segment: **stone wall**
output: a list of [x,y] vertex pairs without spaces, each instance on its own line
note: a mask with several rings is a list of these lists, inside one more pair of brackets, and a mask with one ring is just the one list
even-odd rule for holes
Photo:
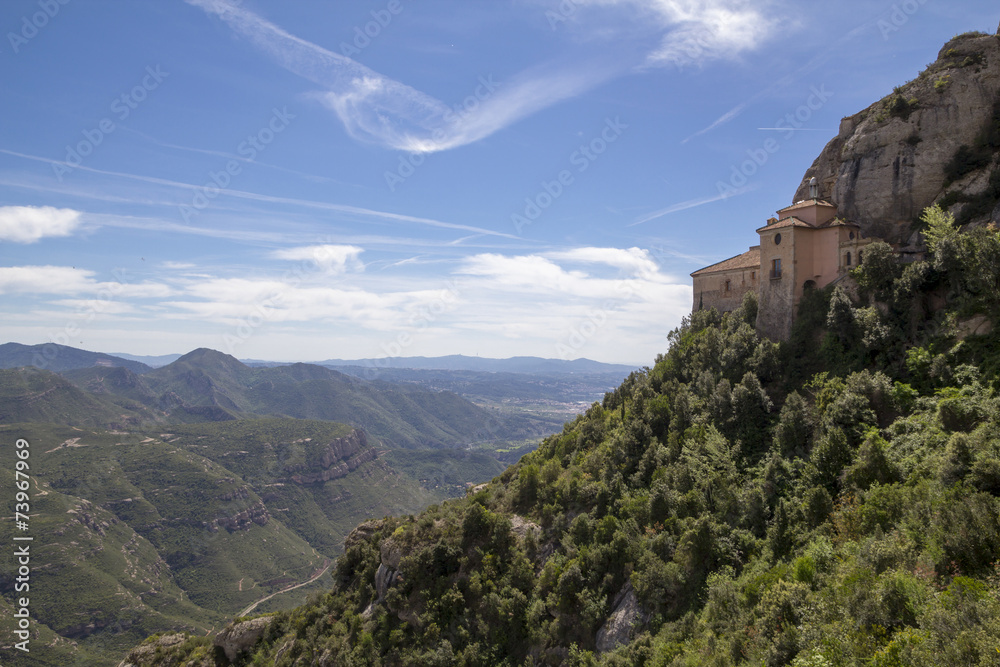
[[[693,310],[714,308],[720,312],[730,312],[739,307],[746,292],[758,290],[761,272],[758,267],[717,272],[693,277]],[[729,284],[727,291],[726,287],[727,280]]]
[[[788,340],[795,311],[795,290],[797,278],[795,268],[795,242],[796,228],[788,226],[773,230],[763,230],[760,235],[761,245],[761,279],[758,294],[758,314],[756,327],[759,333],[773,340]],[[780,277],[772,276],[772,268],[774,259],[780,259],[782,269]],[[776,242],[779,233],[781,237],[780,243]]]

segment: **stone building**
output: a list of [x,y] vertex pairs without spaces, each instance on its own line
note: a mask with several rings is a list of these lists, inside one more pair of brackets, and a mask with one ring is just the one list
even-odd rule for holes
[[739,306],[745,293],[754,290],[758,297],[757,331],[774,340],[788,340],[798,305],[805,291],[812,288],[822,288],[842,278],[862,260],[864,247],[874,239],[861,238],[859,225],[838,218],[835,205],[816,197],[815,184],[811,199],[798,202],[777,212],[777,217],[769,219],[766,225],[756,230],[761,242],[742,254],[692,273],[694,292],[693,310],[715,308],[721,312],[731,311]]

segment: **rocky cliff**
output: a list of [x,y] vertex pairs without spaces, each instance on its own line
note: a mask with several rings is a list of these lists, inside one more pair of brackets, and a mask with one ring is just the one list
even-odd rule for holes
[[968,33],[952,38],[940,51],[937,58],[915,79],[895,89],[892,94],[854,115],[842,120],[839,135],[830,142],[806,173],[793,201],[807,199],[809,178],[816,177],[820,186],[820,196],[838,205],[841,215],[860,224],[865,235],[878,236],[897,243],[917,243],[912,227],[924,208],[937,202],[952,210],[962,223],[984,223],[1000,217],[1000,34]]
[[379,456],[377,450],[368,446],[367,436],[363,431],[355,429],[350,435],[332,440],[319,453],[304,464],[286,466],[285,470],[291,475],[285,480],[301,485],[315,484],[343,477],[364,463],[374,460]]

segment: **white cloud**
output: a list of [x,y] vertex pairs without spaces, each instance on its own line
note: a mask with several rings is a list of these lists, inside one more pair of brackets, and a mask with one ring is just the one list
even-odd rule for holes
[[188,347],[207,346],[223,350],[236,335],[239,355],[277,359],[359,358],[392,354],[434,356],[455,353],[507,356],[519,354],[599,358],[603,360],[649,362],[666,348],[665,336],[691,308],[691,289],[657,269],[648,251],[636,248],[579,248],[558,252],[506,256],[494,253],[471,255],[453,269],[453,277],[418,272],[407,274],[405,291],[394,287],[399,277],[389,280],[380,272],[365,272],[334,280],[322,273],[286,276],[192,277],[172,272],[170,285],[150,282],[133,284],[100,281],[94,271],[55,266],[0,267],[0,292],[37,301],[26,321],[58,330],[74,311],[100,315],[107,330],[135,328],[154,320],[162,324],[160,338],[177,337],[180,331],[199,333]]
[[360,259],[360,254],[364,251],[360,247],[348,245],[325,245],[303,246],[275,251],[271,254],[276,259],[311,262],[327,273],[340,274],[350,270],[356,271],[363,270],[364,266]]
[[451,308],[458,298],[452,289],[417,289],[406,291],[378,292],[356,287],[346,288],[299,284],[281,280],[234,278],[218,278],[189,284],[185,295],[190,299],[165,302],[161,304],[181,311],[171,316],[184,318],[192,314],[199,319],[236,325],[250,318],[262,318],[266,322],[347,323],[381,331],[407,326],[418,318],[422,312],[433,310],[443,312]]
[[494,289],[517,288],[525,288],[531,291],[542,292],[556,291],[570,293],[577,292],[581,284],[587,280],[587,275],[579,271],[567,271],[547,258],[535,255],[509,257],[492,253],[473,255],[464,261],[459,271],[462,274],[488,278]]
[[51,302],[54,305],[71,308],[78,312],[83,312],[104,315],[121,315],[135,312],[135,307],[130,303],[119,301],[96,299],[64,299]]
[[62,266],[30,266],[0,267],[0,294],[44,294],[65,295],[96,294],[103,299],[122,298],[160,298],[169,296],[175,292],[169,286],[158,283],[99,282],[94,279],[95,271]]
[[763,45],[774,32],[777,22],[769,14],[772,2],[768,0],[574,0],[576,4],[630,9],[637,12],[640,20],[653,21],[662,33],[659,44],[647,55],[647,64],[651,66],[679,66],[701,65],[710,61],[736,58]]
[[0,267],[0,294],[32,293],[51,294],[75,294],[87,291],[95,285],[93,278],[94,271],[49,265],[38,266]]
[[[467,258],[457,270],[459,274],[479,278],[474,285],[481,290],[513,294],[531,294],[535,299],[551,298],[554,305],[569,297],[576,304],[588,302],[624,304],[631,301],[664,302],[676,287],[690,292],[690,286],[674,284],[673,278],[662,273],[646,251],[638,249],[594,248],[583,248],[568,251],[549,253],[545,256],[535,255],[507,256],[491,253],[475,255]],[[579,270],[570,270],[556,263],[554,259],[570,263],[603,264],[623,269],[627,277],[611,278],[598,276]]]
[[656,274],[659,266],[650,257],[648,251],[635,247],[627,249],[590,247],[586,247],[546,254],[552,259],[576,262],[605,264],[638,276]]
[[0,240],[26,244],[34,243],[45,237],[58,237],[70,235],[80,224],[80,212],[70,209],[59,209],[47,206],[42,207],[24,206],[0,206]]
[[185,0],[218,17],[288,70],[323,87],[317,98],[334,112],[352,137],[404,151],[427,153],[455,148],[483,139],[517,121],[560,101],[576,96],[625,71],[627,67],[609,64],[608,53],[569,69],[563,67],[533,68],[498,83],[486,76],[470,84],[470,93],[477,101],[476,109],[457,114],[442,101],[364,66],[348,57],[335,53],[293,35],[254,13],[226,0]]

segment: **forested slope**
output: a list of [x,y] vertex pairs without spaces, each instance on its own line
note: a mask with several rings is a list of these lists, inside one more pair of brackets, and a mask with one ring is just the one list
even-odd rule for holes
[[[991,328],[1000,307],[1000,233],[990,227],[960,232],[939,209],[925,214],[925,234],[934,260],[901,266],[884,244],[872,245],[850,281],[805,298],[792,341],[779,345],[754,332],[756,304],[752,296],[734,313],[697,312],[671,335],[668,351],[487,486],[417,515],[366,522],[353,531],[335,568],[333,589],[311,604],[257,623],[259,642],[240,655],[231,652],[236,665],[458,665],[996,665],[1000,659],[1000,414],[995,394],[1000,346]],[[155,652],[156,640],[132,654],[134,664],[228,664],[223,649],[205,638]]]

